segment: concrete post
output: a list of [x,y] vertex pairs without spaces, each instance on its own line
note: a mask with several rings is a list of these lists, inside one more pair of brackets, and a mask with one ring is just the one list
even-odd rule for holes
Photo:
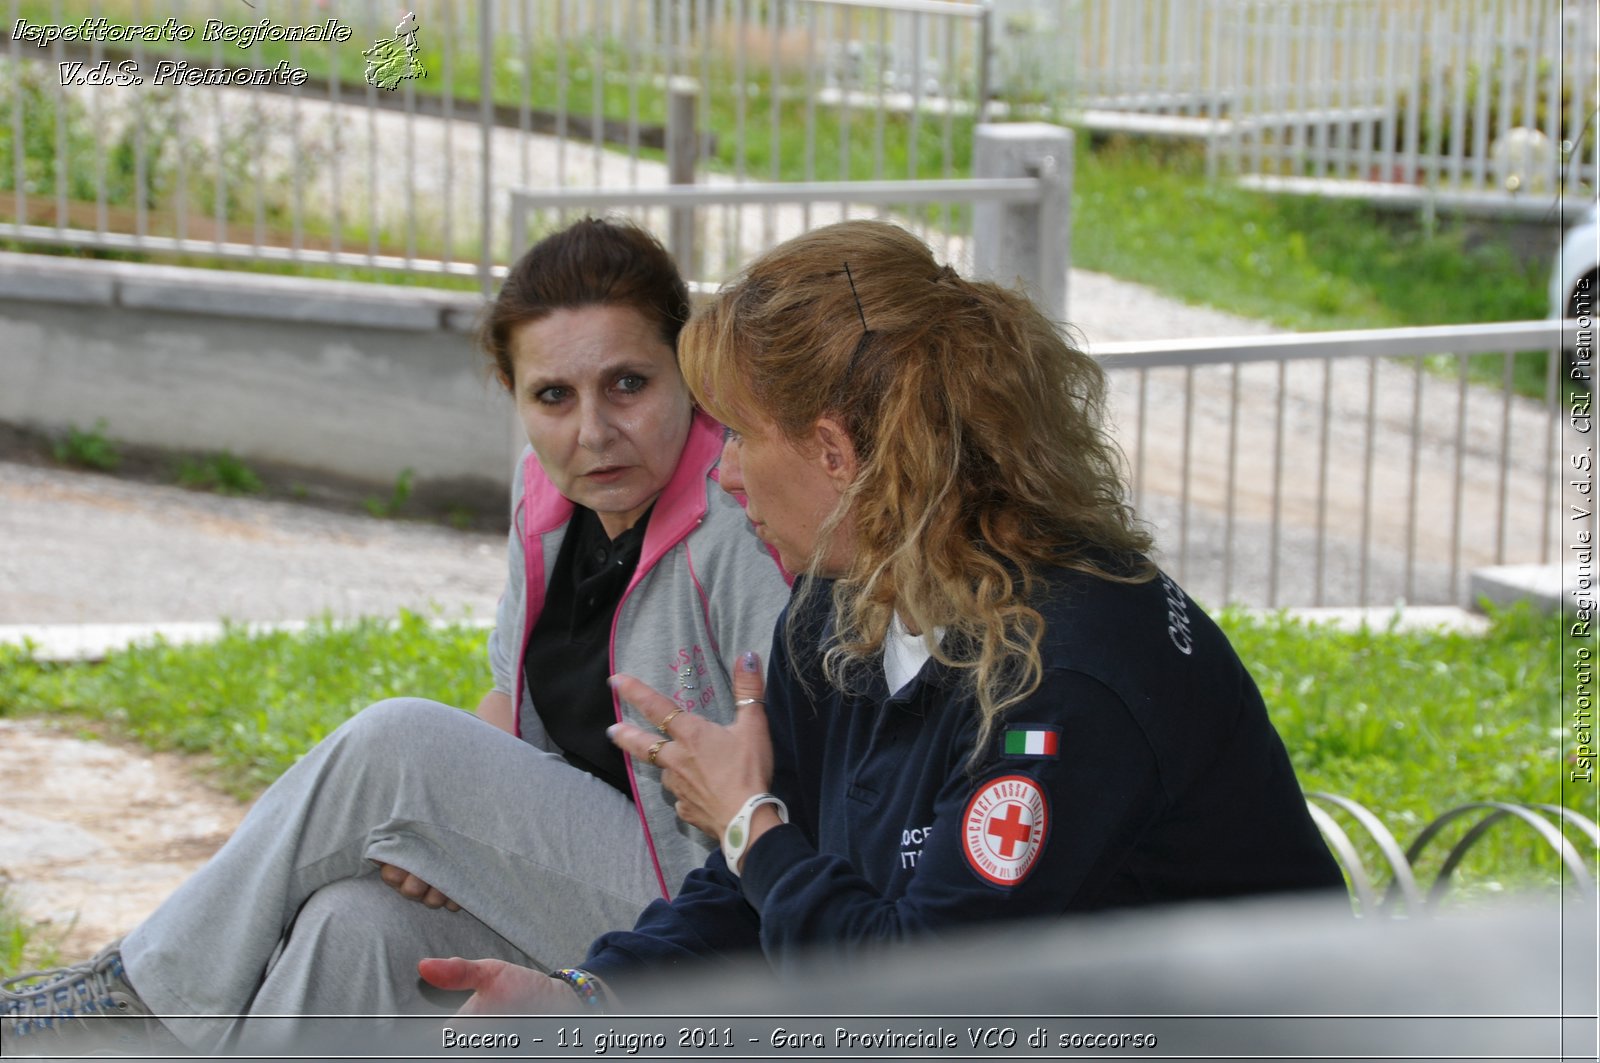
[[1065,322],[1067,311],[1067,282],[1070,263],[1071,193],[1073,165],[1073,131],[1044,123],[1010,124],[979,124],[975,130],[973,174],[978,178],[1037,177],[1043,182],[1043,196],[1038,204],[978,203],[974,206],[974,271],[977,276],[1005,284],[1020,284],[1053,319]]
[[[682,76],[672,78],[668,87],[669,96],[666,129],[667,158],[669,183],[673,185],[695,185],[699,140],[697,126],[699,86],[695,80]],[[694,278],[697,274],[694,257],[695,211],[693,207],[671,208],[669,216],[668,248],[685,278]]]

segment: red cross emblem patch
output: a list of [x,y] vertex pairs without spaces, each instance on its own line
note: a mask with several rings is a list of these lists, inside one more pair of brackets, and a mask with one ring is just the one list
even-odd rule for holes
[[1041,851],[1047,833],[1049,813],[1045,796],[1036,781],[1024,775],[1006,775],[986,782],[970,799],[963,817],[963,850],[972,869],[987,881],[1004,886],[1016,886],[1029,874]]

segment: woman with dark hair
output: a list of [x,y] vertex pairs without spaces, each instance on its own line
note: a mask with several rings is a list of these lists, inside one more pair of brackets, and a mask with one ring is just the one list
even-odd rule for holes
[[[652,902],[630,930],[599,937],[580,966],[545,975],[494,960],[428,959],[419,971],[440,988],[477,991],[466,1011],[560,1010],[626,996],[630,980],[675,965],[759,949],[779,971],[802,954],[847,962],[879,946],[978,922],[1276,891],[1341,890],[1342,875],[1319,835],[1255,684],[1220,630],[1146,555],[1151,541],[1125,502],[1120,457],[1103,424],[1103,372],[1022,295],[942,268],[915,237],[886,223],[852,221],[812,231],[765,254],[685,329],[680,348],[690,390],[728,426],[721,485],[740,496],[758,533],[801,578],[773,648],[764,693],[749,681],[734,725],[680,719],[656,757],[680,815],[723,842],[674,899]],[[622,750],[638,755],[672,705],[639,677],[618,677],[617,687],[647,720],[611,729]]]
[[[607,678],[622,669],[670,691],[672,718],[733,721],[736,672],[754,677],[789,589],[772,553],[752,532],[739,503],[715,485],[724,429],[694,406],[677,363],[676,340],[689,312],[687,290],[669,255],[651,235],[630,225],[587,219],[539,242],[514,265],[486,320],[481,339],[529,438],[513,491],[508,578],[488,648],[495,686],[472,715],[419,699],[395,699],[366,708],[313,749],[263,794],[224,849],[141,925],[87,964],[12,980],[0,1001],[6,1038],[51,1030],[84,1033],[73,1015],[199,1016],[171,1026],[193,1048],[216,1044],[240,1014],[391,1013],[425,1010],[415,962],[443,951],[485,955],[546,968],[655,898],[668,898],[715,843],[674,812],[652,750],[627,758],[606,740],[607,728],[625,719],[643,723],[609,688]],[[152,1019],[133,1024],[155,1036],[167,1032]]]

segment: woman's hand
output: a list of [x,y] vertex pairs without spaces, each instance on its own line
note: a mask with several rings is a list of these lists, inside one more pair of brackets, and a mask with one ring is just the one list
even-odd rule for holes
[[[677,816],[718,840],[745,800],[770,788],[773,770],[773,755],[764,708],[764,685],[759,654],[747,653],[738,661],[733,680],[737,716],[730,726],[721,726],[692,713],[678,711],[678,705],[633,676],[612,676],[612,687],[659,729],[652,732],[624,722],[607,729],[613,743],[641,763],[651,763],[651,748],[656,748],[654,763],[662,769],[662,783],[677,799]],[[659,733],[664,720],[666,734]]]
[[440,989],[452,991],[472,990],[473,994],[455,1014],[462,1016],[538,1014],[576,1011],[580,1004],[574,990],[562,980],[497,959],[468,960],[457,958],[430,958],[419,961],[418,972],[424,981]]
[[380,878],[403,896],[419,902],[432,909],[444,908],[452,912],[460,912],[460,906],[428,883],[403,869],[391,864],[375,861],[379,869]]

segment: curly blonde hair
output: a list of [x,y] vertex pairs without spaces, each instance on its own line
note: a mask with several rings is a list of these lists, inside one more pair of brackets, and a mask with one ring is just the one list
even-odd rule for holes
[[825,675],[842,688],[853,669],[875,663],[894,614],[925,638],[932,656],[963,673],[982,715],[979,750],[1004,711],[1039,687],[1044,619],[1032,603],[1042,568],[1065,566],[1117,581],[1142,582],[1155,573],[1143,556],[1151,540],[1125,501],[1122,456],[1104,425],[1105,379],[1098,364],[1065,341],[1058,329],[1025,295],[994,284],[967,281],[937,263],[923,242],[893,224],[849,220],[791,239],[755,261],[686,327],[679,344],[684,375],[697,400],[730,427],[749,434],[768,421],[792,444],[804,445],[823,416],[842,424],[856,451],[859,469],[818,541],[844,523],[854,542],[853,556],[832,589],[836,636],[825,650]]

